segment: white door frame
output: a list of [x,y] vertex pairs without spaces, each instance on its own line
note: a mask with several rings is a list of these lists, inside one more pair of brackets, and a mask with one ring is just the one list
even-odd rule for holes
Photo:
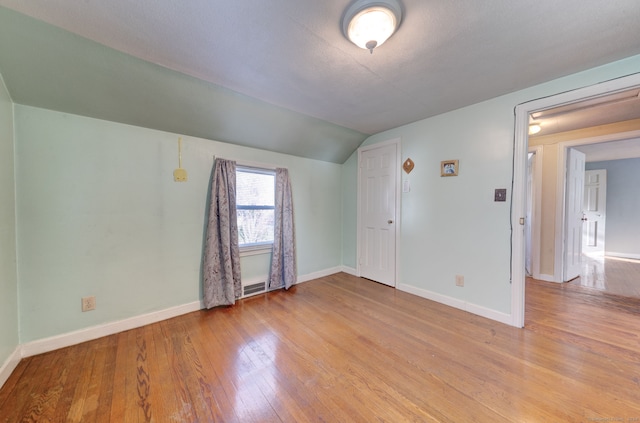
[[356,257],[357,261],[356,274],[359,278],[361,275],[361,266],[360,262],[361,250],[361,224],[362,220],[361,201],[361,174],[360,170],[362,153],[369,150],[378,148],[389,145],[396,145],[396,159],[397,163],[395,179],[395,223],[396,227],[395,234],[395,273],[394,287],[398,286],[400,275],[400,243],[401,221],[401,176],[402,162],[401,139],[397,138],[361,147],[358,149],[357,178],[357,248]]
[[[512,198],[512,205],[513,209],[511,225],[513,229],[512,234],[512,246],[511,321],[512,326],[524,327],[525,297],[525,288],[524,225],[520,223],[526,214],[526,191],[529,114],[550,108],[568,104],[635,87],[640,85],[640,73],[604,82],[567,92],[535,100],[517,105],[515,109],[514,176]],[[561,155],[566,163],[566,148],[559,148],[558,160],[560,163]],[[562,242],[559,249],[556,235],[556,275],[558,263],[558,250],[562,254]],[[556,234],[564,232],[562,217],[560,223],[562,230],[556,230]],[[562,270],[562,257],[560,265]]]
[[542,209],[541,210],[542,198],[542,184],[543,146],[539,145],[537,146],[532,146],[528,148],[528,153],[534,153],[535,159],[533,164],[532,175],[533,176],[532,187],[531,222],[531,238],[530,242],[531,246],[531,276],[536,279],[540,279],[540,250],[541,228],[540,221]]

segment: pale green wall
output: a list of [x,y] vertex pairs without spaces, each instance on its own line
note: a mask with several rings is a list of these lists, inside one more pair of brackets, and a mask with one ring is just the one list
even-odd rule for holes
[[15,350],[19,340],[17,283],[16,264],[16,237],[15,200],[14,158],[13,105],[0,74],[0,367]]
[[[283,108],[131,56],[75,34],[0,6],[0,61],[5,79],[16,104],[27,105],[133,125],[232,143],[272,151],[285,151],[289,154],[340,163],[366,138],[365,134],[310,116]],[[304,136],[306,142],[296,142]]]
[[[200,268],[205,199],[213,156],[289,167],[293,182],[298,243],[298,274],[304,275],[340,266],[356,267],[356,154],[340,165],[184,136],[183,166],[189,171],[189,183],[173,183],[172,170],[177,166],[177,135],[36,108],[15,105],[16,172],[20,342],[28,342],[201,299]],[[370,144],[398,137],[402,139],[402,158],[412,157],[417,166],[409,177],[412,189],[402,199],[400,283],[434,292],[506,313],[510,312],[509,257],[509,203],[493,203],[493,188],[510,188],[513,144],[513,108],[518,103],[632,73],[640,69],[638,56],[378,134],[365,141]],[[12,350],[16,343],[16,270],[9,265],[8,276],[0,287],[2,314],[0,347]],[[16,230],[10,215],[13,185],[11,181],[12,153],[0,157],[8,190],[2,189],[3,217],[9,231]],[[11,101],[2,89],[0,117],[3,121],[1,149],[13,148],[13,142],[6,142],[6,133],[11,138]],[[252,279],[266,274],[267,256],[243,258],[243,277]],[[460,177],[440,178],[439,161],[446,159],[460,159]],[[97,311],[80,313],[80,296],[97,295]],[[1,258],[11,264],[11,235],[3,237],[3,248],[7,243],[10,255]],[[454,274],[465,275],[465,288],[455,287]]]
[[343,189],[342,207],[343,205],[342,222],[342,233],[343,251],[342,264],[353,269],[357,269],[357,246],[356,242],[357,234],[357,159],[358,155],[356,150],[343,165],[342,179]]
[[[400,283],[405,285],[443,295],[503,313],[510,313],[510,203],[495,203],[493,197],[495,188],[507,188],[510,200],[514,135],[514,108],[517,104],[637,72],[640,68],[640,55],[563,78],[371,136],[362,145],[367,145],[400,137],[402,144],[402,161],[409,157],[415,162],[415,168],[409,176],[402,172],[403,180],[410,179],[411,192],[402,194],[402,211],[400,253]],[[460,176],[440,178],[440,160],[460,159]],[[355,256],[355,232],[343,234],[344,257]],[[344,195],[344,210],[355,210],[355,196]],[[356,161],[349,160],[344,166],[344,174],[355,174]],[[466,285],[462,288],[455,286],[455,274],[464,275]]]
[[[187,183],[173,183],[172,172],[177,166],[177,135],[168,133],[25,106],[15,105],[18,240],[21,343],[199,300],[201,296],[200,271],[206,194],[214,155],[224,158],[264,163],[288,168],[292,179],[298,246],[298,274],[305,275],[341,265],[341,165],[318,161],[191,137],[183,137],[183,166],[190,176]],[[267,275],[268,257],[263,255],[243,258],[243,278]],[[80,298],[87,295],[97,295],[97,310],[85,313],[80,312]]]

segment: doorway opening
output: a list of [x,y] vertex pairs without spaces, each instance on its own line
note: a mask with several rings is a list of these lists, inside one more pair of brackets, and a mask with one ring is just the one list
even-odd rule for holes
[[[535,179],[539,181],[545,180],[546,185],[535,192],[532,204],[542,204],[542,211],[533,212],[531,220],[533,238],[544,239],[540,247],[532,247],[531,254],[526,260],[532,262],[530,275],[535,279],[554,282],[566,282],[576,277],[579,270],[580,260],[586,252],[592,256],[604,253],[606,218],[606,171],[597,172],[601,166],[615,167],[616,162],[640,157],[640,130],[624,132],[616,132],[603,136],[559,142],[551,150],[552,161],[542,166],[527,167],[527,171],[533,173]],[[570,166],[570,157],[584,155],[583,163],[577,171]],[[545,256],[539,253],[542,248],[551,251]],[[525,243],[530,244],[527,240],[528,231],[525,235]],[[547,169],[543,177],[541,168]],[[541,149],[541,145],[529,149]],[[570,175],[576,172],[580,174],[574,177]],[[554,173],[554,165],[558,169]]]
[[[529,150],[530,145],[529,126],[532,119],[544,117],[558,121],[560,116],[591,112],[595,106],[611,107],[627,98],[633,100],[628,90],[640,88],[640,73],[626,77],[522,104],[516,107],[516,124],[514,158],[514,180],[512,225],[514,229],[512,236],[513,249],[512,254],[512,325],[519,327],[524,327],[524,305],[526,269],[531,269],[532,274],[538,262],[538,275],[542,275],[541,280],[561,281],[566,270],[566,246],[570,243],[567,239],[566,211],[566,175],[564,171],[567,162],[568,150],[577,145],[599,143],[612,140],[600,135],[593,136],[587,140],[566,140],[556,143],[555,147],[544,152],[545,164],[552,163],[556,165],[555,172],[545,173],[541,185],[551,187],[555,194],[553,208],[542,206],[543,212],[537,215],[532,211],[532,222],[531,233],[535,235],[536,227],[543,228],[551,225],[552,237],[543,231],[539,237],[540,246],[536,250],[531,246],[531,255],[525,254],[526,232],[525,217],[529,208],[527,198],[532,191],[532,198],[536,198],[536,191],[528,188]],[[640,137],[640,129],[630,129],[617,139],[629,139]],[[582,229],[579,235],[574,231],[577,238],[582,238]],[[542,253],[549,255],[551,259],[542,257]],[[564,132],[576,131],[575,127]]]

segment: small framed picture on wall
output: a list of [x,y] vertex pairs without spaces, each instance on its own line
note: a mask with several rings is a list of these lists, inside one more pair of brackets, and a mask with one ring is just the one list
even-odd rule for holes
[[441,162],[441,176],[457,176],[458,174],[459,161],[457,160],[446,160]]

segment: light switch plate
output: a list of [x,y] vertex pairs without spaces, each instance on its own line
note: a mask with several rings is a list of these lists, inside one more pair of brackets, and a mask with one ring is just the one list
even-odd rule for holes
[[506,200],[506,196],[507,190],[505,189],[495,189],[494,201],[497,202],[505,202]]

